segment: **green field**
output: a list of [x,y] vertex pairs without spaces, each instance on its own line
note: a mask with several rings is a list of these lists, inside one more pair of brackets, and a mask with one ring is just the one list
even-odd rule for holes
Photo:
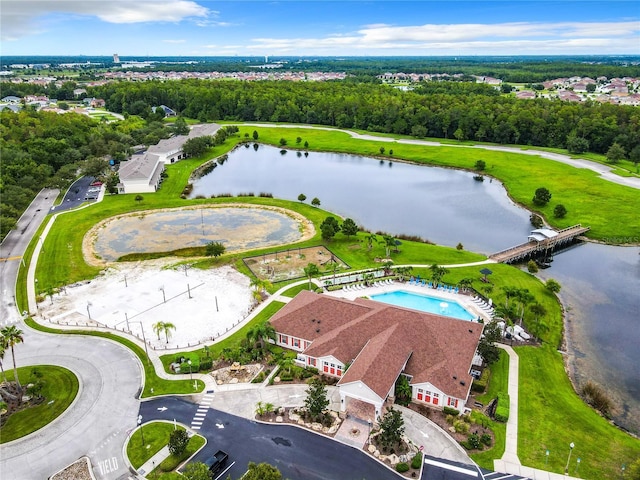
[[[18,376],[24,388],[29,384],[41,380],[44,384],[40,394],[44,397],[44,401],[39,405],[14,413],[0,430],[0,443],[5,443],[25,436],[45,426],[53,421],[65,411],[77,396],[79,387],[78,379],[71,371],[63,367],[48,365],[40,365],[18,368]],[[11,382],[14,378],[13,369],[6,371],[7,380]]]
[[[581,458],[579,470],[580,477],[594,480],[619,478],[622,464],[628,465],[640,457],[640,441],[619,430],[583,402],[574,391],[565,371],[562,355],[549,345],[538,348],[526,347],[515,347],[519,357],[519,408],[518,455],[524,465],[563,473],[568,455],[570,443],[575,443],[569,474],[574,475],[577,457]],[[547,466],[545,464],[545,452],[548,448],[550,452]]]
[[[524,464],[544,469],[543,449],[560,452],[564,443],[585,441],[584,464],[579,473],[590,478],[608,478],[618,460],[640,454],[640,442],[618,430],[596,414],[575,395],[562,366],[562,360],[556,351],[562,340],[562,311],[557,299],[536,277],[507,265],[492,265],[492,291],[488,293],[498,305],[506,300],[501,287],[510,286],[528,289],[549,313],[536,325],[528,325],[533,320],[526,315],[523,322],[543,340],[543,348],[520,349],[520,436],[519,455]],[[599,179],[593,172],[530,156],[469,148],[435,147],[384,143],[385,149],[394,148],[393,157],[385,156],[387,160],[403,159],[431,165],[472,169],[477,159],[487,163],[486,173],[504,182],[511,197],[528,208],[533,208],[531,199],[536,188],[544,185],[553,195],[552,201],[541,211],[553,225],[559,228],[578,223],[591,226],[590,236],[600,239],[637,236],[637,212],[635,206],[640,204],[640,192]],[[96,276],[100,269],[86,264],[82,256],[82,238],[96,222],[118,214],[162,208],[234,202],[248,204],[258,203],[291,209],[310,219],[317,227],[329,213],[304,203],[254,197],[181,200],[180,195],[193,169],[208,159],[226,152],[237,143],[245,132],[259,131],[261,142],[277,145],[284,136],[292,146],[297,136],[309,142],[309,149],[337,151],[379,157],[380,142],[353,139],[345,133],[301,128],[284,129],[242,126],[239,135],[202,158],[186,160],[167,166],[168,177],[158,193],[144,194],[142,202],[136,202],[133,195],[108,196],[100,203],[83,210],[60,215],[44,243],[45,253],[38,262],[36,275],[41,291]],[[442,282],[453,284],[466,277],[473,279],[475,288],[482,292],[487,285],[480,281],[479,267],[452,268],[454,264],[482,261],[484,256],[467,251],[415,242],[403,241],[399,251],[390,255],[395,265],[425,265],[413,270],[412,274],[430,278],[428,264],[451,265]],[[322,242],[318,232],[311,240],[294,245],[300,247],[324,244],[354,269],[380,267],[373,259],[383,256],[384,248],[376,243],[369,250],[364,231],[348,239],[340,234],[330,242]],[[116,340],[130,347],[144,363],[146,380],[144,395],[166,393],[174,393],[192,386],[159,380],[141,348],[126,340]],[[194,250],[175,252],[202,269],[232,263],[243,273],[249,274],[239,254],[227,254],[217,259],[203,258],[203,251]],[[230,338],[215,344],[209,353],[216,357],[224,347],[238,345],[253,323],[267,319],[283,305],[275,303]],[[496,428],[496,448],[478,455],[478,461],[486,465],[501,454],[504,432],[499,424]],[[613,439],[611,448],[600,450],[600,465],[591,458],[596,434],[601,438]],[[563,203],[569,212],[565,219],[555,220],[551,213],[556,203]],[[21,310],[25,310],[24,268],[21,273],[17,296]],[[549,467],[557,471],[561,463],[559,457],[549,461]],[[175,358],[174,354],[161,357],[165,368]],[[201,349],[184,354],[196,358],[204,354]],[[272,248],[251,252],[251,256],[276,249]],[[576,436],[567,442],[568,432],[576,431]],[[294,287],[287,295],[294,294],[299,287]],[[283,285],[272,286],[273,292]]]

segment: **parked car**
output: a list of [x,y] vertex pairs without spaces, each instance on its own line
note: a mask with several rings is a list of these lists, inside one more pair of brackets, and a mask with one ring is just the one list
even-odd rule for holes
[[228,454],[222,450],[218,450],[213,456],[209,458],[204,462],[207,466],[210,474],[213,478],[222,471],[228,460]]

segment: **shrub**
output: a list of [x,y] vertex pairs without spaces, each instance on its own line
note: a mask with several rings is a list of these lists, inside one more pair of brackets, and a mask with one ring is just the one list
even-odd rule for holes
[[191,370],[192,373],[200,371],[199,370],[199,362],[197,361],[192,361],[191,365],[189,365],[186,361],[180,364],[180,373],[184,374],[188,374]]
[[464,433],[464,434],[468,433],[470,428],[469,424],[462,420],[456,420],[453,425],[456,432],[459,433]]
[[199,371],[208,371],[212,369],[213,363],[213,359],[209,357],[200,357],[199,362]]
[[443,410],[445,414],[449,415],[458,416],[459,416],[460,412],[456,409],[448,406],[445,406]]
[[485,391],[488,384],[490,373],[490,369],[486,368],[481,375],[480,379],[474,380],[472,384],[471,390],[475,392],[481,393]]
[[498,399],[496,408],[495,413],[495,419],[500,422],[507,422],[509,417],[509,395],[502,392],[498,394]]
[[606,395],[602,388],[591,381],[589,381],[582,387],[581,392],[586,402],[602,413],[605,417],[610,414],[611,406],[611,400]]
[[477,434],[473,433],[474,434],[470,434],[467,441],[467,445],[472,449],[482,449],[482,444],[481,444],[479,436]]
[[170,435],[168,444],[168,448],[171,454],[175,456],[179,456],[183,454],[186,449],[189,442],[189,438],[188,433],[184,430],[173,430]]
[[490,436],[488,433],[485,433],[481,435],[480,440],[481,443],[487,446],[491,446],[492,442],[491,434]]
[[410,468],[408,464],[404,462],[401,462],[396,465],[396,471],[400,473],[404,473],[408,471],[409,471]]
[[420,469],[422,464],[423,458],[423,454],[419,451],[413,458],[411,462],[411,467],[415,469]]
[[261,371],[252,381],[252,383],[262,383],[264,380],[266,376],[264,371]]

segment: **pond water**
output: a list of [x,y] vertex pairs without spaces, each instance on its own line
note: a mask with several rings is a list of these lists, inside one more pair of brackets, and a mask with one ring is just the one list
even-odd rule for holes
[[282,212],[259,208],[237,208],[225,207],[182,210],[172,210],[118,217],[108,221],[108,228],[98,228],[93,250],[103,260],[114,261],[126,254],[142,252],[166,252],[182,248],[203,246],[209,242],[222,242],[228,252],[296,242],[301,238],[300,222]]
[[267,192],[278,198],[297,200],[299,193],[306,194],[308,204],[315,197],[320,199],[322,208],[342,216],[351,218],[368,230],[416,235],[442,245],[456,246],[461,241],[466,249],[488,254],[524,242],[530,230],[529,213],[512,202],[499,182],[475,181],[472,173],[449,169],[428,167],[398,162],[380,161],[376,159],[344,154],[310,152],[308,157],[289,150],[284,156],[277,148],[261,145],[258,149],[242,147],[231,152],[227,161],[193,183],[192,198],[198,195],[253,193]]
[[[226,163],[195,182],[192,196],[244,192],[270,192],[276,197],[294,200],[303,192],[309,203],[313,197],[319,197],[323,208],[354,220],[367,229],[418,235],[442,245],[455,246],[459,241],[469,250],[488,254],[523,242],[530,230],[529,213],[512,202],[499,182],[475,182],[472,173],[453,170],[400,163],[342,154],[311,152],[307,157],[288,150],[283,156],[279,149],[260,145],[258,149],[241,147],[230,154]],[[638,319],[640,308],[640,249],[586,244],[556,255],[551,268],[540,272],[542,278],[556,278],[563,286],[561,297],[568,310],[568,344],[573,376],[580,385],[590,379],[603,386],[622,409],[613,416],[617,423],[640,434],[640,325]]]

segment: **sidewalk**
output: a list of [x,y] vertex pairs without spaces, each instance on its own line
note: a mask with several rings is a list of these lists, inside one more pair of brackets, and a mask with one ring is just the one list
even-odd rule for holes
[[515,475],[536,480],[545,480],[576,479],[570,476],[527,467],[522,465],[517,454],[518,436],[518,401],[519,358],[517,354],[509,345],[498,344],[499,347],[506,351],[509,356],[509,368],[508,391],[510,399],[510,413],[506,428],[506,436],[505,451],[501,459],[494,460],[494,469],[498,472]]

